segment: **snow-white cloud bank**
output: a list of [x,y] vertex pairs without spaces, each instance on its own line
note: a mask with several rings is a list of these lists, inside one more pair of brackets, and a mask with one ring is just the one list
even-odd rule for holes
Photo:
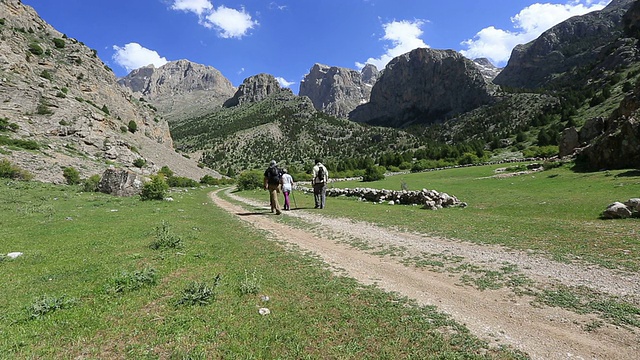
[[357,68],[362,68],[367,63],[375,65],[379,69],[383,69],[387,64],[393,58],[417,48],[424,47],[430,47],[420,38],[423,33],[421,28],[424,23],[423,20],[408,21],[404,20],[402,21],[394,21],[384,24],[383,27],[385,34],[380,40],[391,41],[392,46],[387,48],[384,54],[377,58],[370,58],[363,63],[356,62]]
[[115,52],[112,57],[116,64],[123,67],[129,72],[135,69],[152,64],[156,67],[160,67],[168,62],[166,58],[162,57],[155,51],[143,47],[139,44],[134,42],[133,43],[129,43],[121,47],[114,45],[113,48]]

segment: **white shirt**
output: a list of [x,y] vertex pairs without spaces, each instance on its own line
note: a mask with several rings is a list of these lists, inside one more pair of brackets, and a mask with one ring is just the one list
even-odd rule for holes
[[291,175],[287,173],[286,173],[281,176],[282,181],[282,185],[283,191],[291,191],[292,189],[293,179]]

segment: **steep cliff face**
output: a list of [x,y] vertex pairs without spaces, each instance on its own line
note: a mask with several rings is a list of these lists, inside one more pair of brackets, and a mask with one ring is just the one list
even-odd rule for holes
[[158,68],[151,65],[135,70],[117,82],[128,88],[154,105],[158,110],[170,122],[178,122],[182,120],[207,114],[220,108],[222,104],[234,94],[236,90],[229,80],[222,75],[218,70],[210,66],[194,63],[187,60],[180,60],[170,62]]
[[318,111],[324,112],[330,115],[342,118],[347,118],[349,113],[354,110],[357,106],[365,103],[369,101],[371,90],[380,73],[374,65],[368,64],[360,71],[345,68],[328,66],[315,63],[300,85],[299,95],[309,97]]
[[[34,174],[37,180],[52,182],[63,182],[62,169],[70,165],[79,170],[83,177],[102,173],[111,163],[147,174],[175,159],[183,159],[182,163],[172,169],[177,173],[195,176],[205,174],[193,162],[185,161],[179,154],[175,153],[167,122],[149,106],[138,101],[129,90],[117,84],[115,74],[97,57],[97,52],[88,48],[78,40],[67,37],[42,20],[34,10],[17,0],[1,0],[0,8],[3,20],[0,27],[0,119],[11,125],[10,130],[2,129],[1,136],[14,141],[29,140],[36,144],[39,150],[31,151],[2,147],[0,156]],[[142,169],[133,166],[133,161],[143,157],[149,164]]]
[[224,102],[224,107],[232,107],[248,103],[258,102],[267,98],[272,94],[284,91],[292,92],[288,89],[282,89],[273,75],[263,73],[252,76],[245,79],[233,96],[233,97]]
[[401,127],[416,123],[427,124],[440,121],[446,118],[478,107],[490,103],[492,99],[490,86],[474,62],[451,50],[439,50],[420,48],[393,59],[386,67],[381,76],[373,87],[369,103],[359,106],[349,114],[349,118],[355,121],[384,126]]
[[507,65],[493,81],[497,84],[512,87],[533,89],[543,86],[551,81],[558,75],[591,63],[605,47],[613,43],[623,32],[622,17],[635,0],[613,0],[606,8],[602,10],[571,18],[553,27],[545,32],[535,40],[529,43],[515,47]]

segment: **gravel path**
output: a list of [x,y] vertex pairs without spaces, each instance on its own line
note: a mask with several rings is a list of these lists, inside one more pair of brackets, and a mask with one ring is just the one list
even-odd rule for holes
[[[534,281],[537,289],[557,284],[586,287],[615,296],[622,296],[636,304],[640,303],[640,274],[618,272],[596,266],[559,263],[537,255],[496,246],[487,246],[390,230],[378,226],[349,219],[324,216],[317,210],[295,210],[284,215],[298,218],[310,225],[305,229],[298,229],[278,222],[276,216],[270,216],[267,203],[245,199],[228,192],[229,197],[255,207],[264,208],[264,213],[247,213],[246,209],[223,200],[212,193],[212,200],[220,207],[238,215],[256,215],[239,217],[254,226],[269,231],[275,240],[292,244],[316,254],[342,274],[352,277],[366,284],[375,284],[385,290],[394,291],[411,298],[424,305],[434,305],[468,327],[473,333],[495,345],[508,345],[526,352],[534,359],[638,359],[640,352],[640,331],[602,323],[595,315],[581,315],[561,309],[532,304],[533,297],[523,295],[516,295],[512,289],[505,287],[495,290],[480,290],[472,286],[464,286],[461,280],[461,273],[448,271],[443,267],[428,266],[421,268],[406,264],[407,259],[434,259],[451,266],[470,265],[478,269],[497,270],[511,264],[521,274]],[[601,324],[587,332],[587,324]]]

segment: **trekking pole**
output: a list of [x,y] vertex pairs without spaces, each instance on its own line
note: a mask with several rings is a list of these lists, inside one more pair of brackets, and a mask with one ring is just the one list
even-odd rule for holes
[[298,208],[297,205],[294,194],[293,187],[292,187],[291,191],[291,195],[294,202],[295,207],[296,209]]

